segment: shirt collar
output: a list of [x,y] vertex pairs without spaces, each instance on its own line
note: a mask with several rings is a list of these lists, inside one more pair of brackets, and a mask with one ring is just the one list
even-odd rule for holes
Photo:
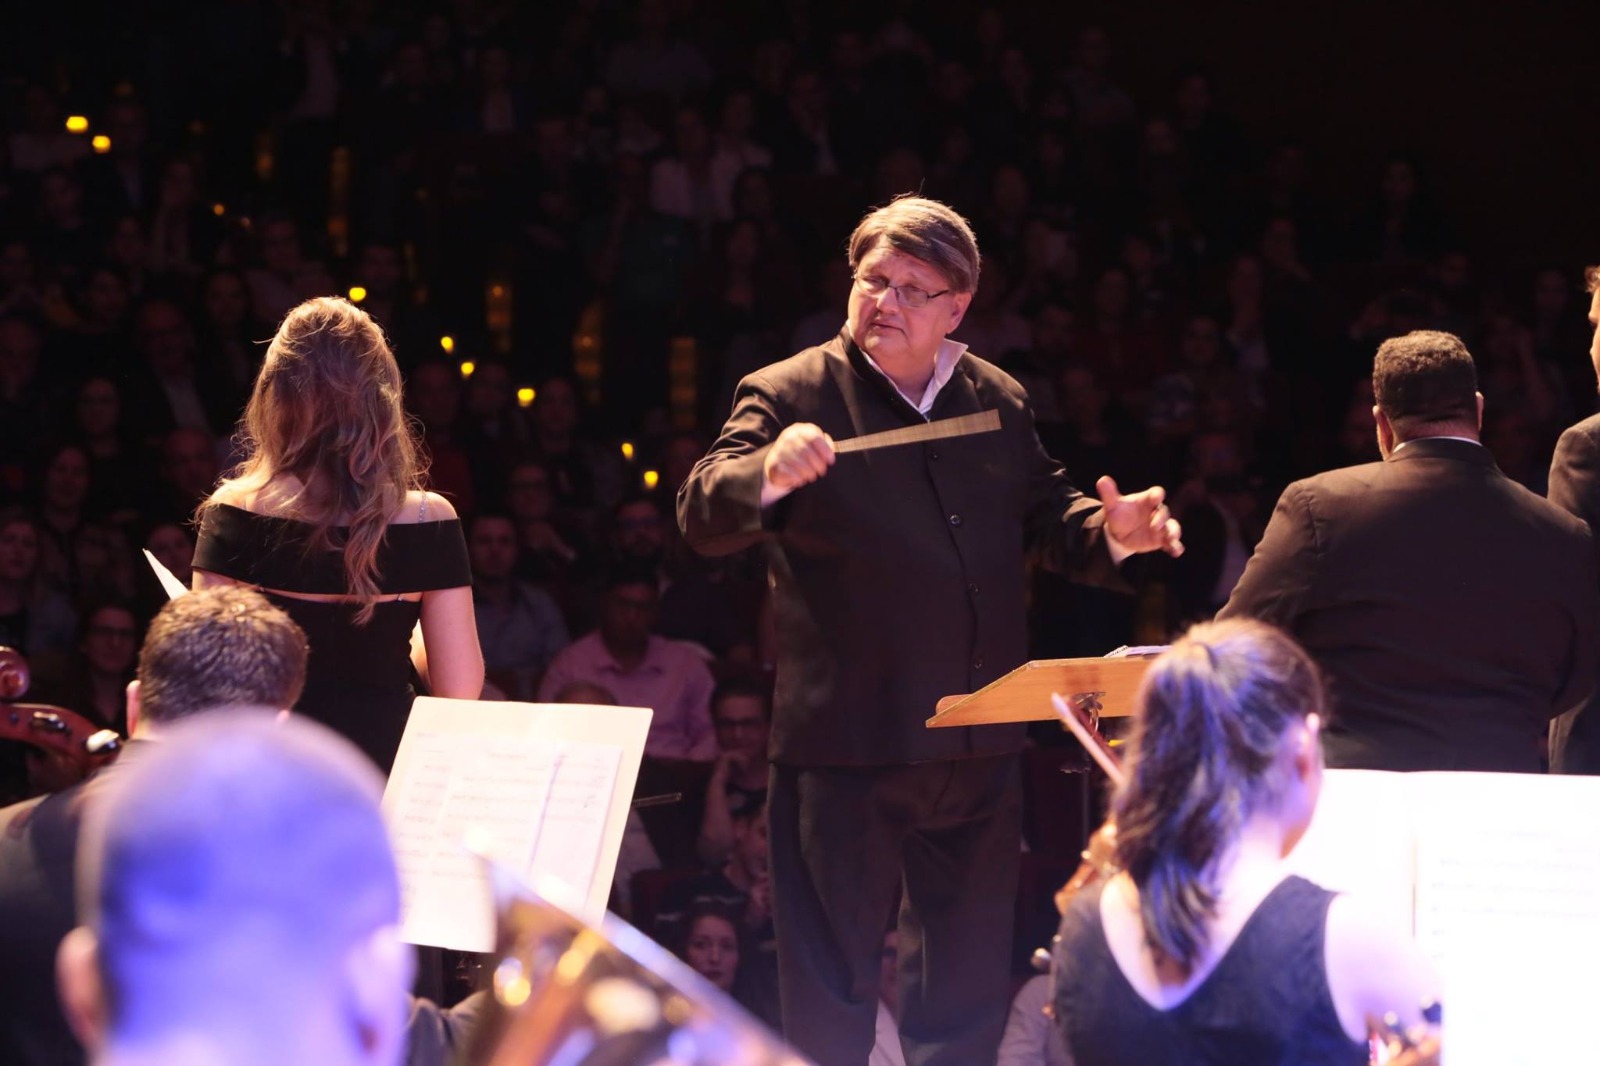
[[866,351],[857,346],[868,365],[886,379],[904,399],[926,417],[929,413],[940,391],[950,381],[959,358],[968,350],[968,345],[946,338],[941,343],[935,358],[934,372],[920,398],[915,398],[903,391]]
[[1465,442],[1482,447],[1482,442],[1478,439],[1461,436],[1445,435],[1413,438],[1400,442],[1392,449],[1391,454],[1396,454],[1408,445],[1419,441],[1432,440],[1452,440]]

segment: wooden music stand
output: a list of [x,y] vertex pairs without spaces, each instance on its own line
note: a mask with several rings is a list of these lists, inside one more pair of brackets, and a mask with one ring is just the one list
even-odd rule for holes
[[935,715],[924,723],[930,728],[994,724],[1058,719],[1049,697],[1056,692],[1076,702],[1094,717],[1124,717],[1132,715],[1137,689],[1153,656],[1122,656],[1029,661],[972,694],[947,696],[939,700]]

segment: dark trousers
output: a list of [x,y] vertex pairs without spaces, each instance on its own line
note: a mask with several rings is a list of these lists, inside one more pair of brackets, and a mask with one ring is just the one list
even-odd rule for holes
[[873,1046],[883,940],[897,889],[903,888],[898,925],[900,1031],[908,1066],[980,1066],[993,1063],[1009,1005],[1009,965],[1020,848],[1021,802],[1017,759],[1007,756],[884,767],[772,767],[769,807],[771,860],[783,1027],[787,1040],[822,1066],[864,1066]]

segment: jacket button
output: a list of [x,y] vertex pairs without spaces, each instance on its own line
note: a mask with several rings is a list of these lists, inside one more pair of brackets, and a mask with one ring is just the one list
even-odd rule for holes
[[959,527],[962,523],[962,517],[958,514],[951,514],[948,520],[950,525],[954,527]]
[[977,596],[979,592],[979,585],[974,582],[967,585],[967,590],[971,596]]
[[940,457],[939,452],[930,450],[928,454],[928,458],[932,461],[937,461]]
[[984,660],[982,655],[980,654],[974,656],[972,662],[972,671],[982,671]]

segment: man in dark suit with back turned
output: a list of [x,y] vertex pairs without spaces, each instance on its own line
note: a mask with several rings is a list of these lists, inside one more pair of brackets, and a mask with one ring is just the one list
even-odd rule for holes
[[1281,626],[1299,639],[1329,676],[1334,705],[1324,745],[1330,766],[1393,770],[1539,771],[1540,740],[1552,718],[1582,702],[1594,685],[1600,610],[1594,549],[1584,524],[1504,476],[1479,440],[1483,404],[1471,355],[1454,334],[1418,330],[1382,343],[1375,359],[1373,377],[1380,462],[1331,471],[1289,486],[1220,618],[1249,616]]
[[129,685],[127,715],[132,742],[120,761],[79,785],[0,810],[0,961],[0,1062],[20,1066],[82,1062],[83,1054],[66,1025],[52,979],[58,942],[75,923],[74,896],[76,848],[85,808],[124,767],[121,760],[138,761],[171,723],[224,707],[254,707],[273,714],[297,701],[304,684],[308,651],[304,634],[288,616],[251,590],[230,587],[185,595],[165,605],[152,622],[139,657],[138,680]]
[[[1006,1014],[1012,915],[1020,847],[1019,726],[929,730],[923,726],[941,696],[977,690],[1026,659],[1024,549],[1078,575],[1114,584],[1116,562],[1133,552],[1182,549],[1159,488],[1123,497],[1109,478],[1100,481],[1101,504],[1080,494],[1039,444],[1026,394],[1012,378],[949,340],[977,288],[978,248],[966,221],[937,201],[908,196],[866,215],[849,240],[854,280],[844,327],[837,338],[746,377],[719,439],[679,491],[679,520],[689,544],[710,555],[767,545],[779,650],[771,736],[770,845],[784,1035],[824,1066],[863,1066],[873,1046],[882,938],[897,889],[905,887],[900,919],[902,1043],[911,1066],[992,1063]],[[832,440],[981,412],[998,412],[999,431],[838,455]]]
[[[1600,414],[1594,414],[1563,432],[1556,446],[1548,479],[1548,499],[1587,522],[1600,545]],[[1593,696],[1585,708],[1569,712],[1551,723],[1550,752],[1552,772],[1600,774],[1600,711]],[[1600,379],[1600,266],[1590,266],[1585,273],[1586,288],[1591,297],[1588,319],[1594,328],[1590,357]]]

